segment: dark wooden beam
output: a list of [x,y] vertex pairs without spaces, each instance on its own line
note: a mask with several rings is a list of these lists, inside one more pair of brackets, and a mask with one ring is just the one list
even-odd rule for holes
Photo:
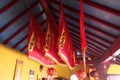
[[12,47],[15,48],[19,45],[24,41],[26,40],[28,35],[25,36],[17,43]]
[[9,38],[2,43],[5,44],[6,44],[12,39],[25,29],[28,27],[28,24],[26,24],[22,27],[11,36]]
[[[120,11],[118,10],[113,9],[109,7],[103,5],[96,2],[94,2],[90,0],[85,0],[82,2],[88,5],[98,9],[104,11],[113,15],[120,16]],[[78,1],[79,1],[80,0],[78,0]]]
[[116,51],[119,50],[119,54],[120,54],[120,36],[119,36],[114,43],[105,53],[102,57],[101,56],[99,60],[98,61],[100,62],[96,62],[95,60],[96,65],[100,63],[102,63],[109,62],[113,57],[111,56],[117,56],[118,54],[116,54]]
[[0,14],[4,13],[6,11],[13,6],[18,2],[19,2],[19,0],[15,0],[11,2],[6,6],[0,10]]
[[[94,36],[99,39],[110,45],[112,44],[112,43],[108,41],[103,38],[102,38],[97,35],[91,33],[87,31],[86,30],[86,35],[90,35]],[[79,26],[74,25],[74,24],[67,21],[68,24],[79,30]],[[79,20],[76,19],[72,17],[72,18],[66,15],[66,17],[72,20],[77,22],[79,25]],[[109,33],[103,33],[112,38],[116,38],[115,37],[114,35],[113,37],[108,34]],[[52,9],[52,10],[58,14],[60,12],[58,10]],[[87,22],[85,26],[88,24],[87,28],[88,27],[91,27]],[[57,17],[58,20],[58,16],[54,15],[56,17]],[[101,32],[100,29],[99,31]]]
[[27,44],[20,50],[21,52],[25,50],[27,46]]
[[[5,30],[11,25],[21,18],[22,17],[26,15],[24,14],[28,14],[26,13],[30,10],[28,9],[27,9],[20,14],[7,24],[1,29],[0,28],[0,33],[1,33]],[[39,2],[38,0],[37,2],[32,5],[31,8],[31,9],[36,6]]]
[[[90,15],[87,13],[84,12],[85,13],[85,18],[91,19],[92,20],[95,21],[106,26],[105,26],[113,29],[118,31],[120,31],[119,26],[113,24],[106,21],[99,19],[93,16],[93,15]],[[101,7],[101,9],[105,9],[105,11],[109,10],[110,13],[113,13],[113,14],[118,15],[120,16],[119,12],[120,13],[120,11],[117,11],[111,8],[107,7],[103,5],[100,5],[100,4],[94,2],[89,0],[84,0],[85,2],[84,3],[91,5],[93,4],[94,7],[98,8],[98,7]],[[80,11],[75,9],[67,5],[63,4],[63,8],[64,8],[70,11],[75,13],[74,13],[79,15],[80,14]],[[52,3],[58,6],[59,6],[59,2],[51,0],[51,3]],[[75,20],[77,22],[77,19],[73,18],[72,16],[69,16],[69,15],[65,14],[67,17],[72,17],[73,20]],[[56,10],[58,13],[59,11],[53,8],[51,9]],[[100,6],[98,6],[99,4]],[[104,6],[103,8],[102,6]],[[79,0],[78,0],[79,1]],[[95,3],[95,4],[94,3]],[[97,6],[97,7],[96,7]],[[100,8],[99,8],[100,9]],[[111,10],[112,9],[112,10]]]
[[[13,34],[13,35],[3,42],[3,44],[7,44],[10,40],[16,36],[30,25],[29,24],[28,21],[26,24]],[[43,11],[38,15],[36,16],[37,18],[41,16],[43,16],[41,15],[45,12]]]

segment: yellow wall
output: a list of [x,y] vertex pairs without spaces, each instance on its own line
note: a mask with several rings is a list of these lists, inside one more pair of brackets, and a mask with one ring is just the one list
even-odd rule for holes
[[120,65],[117,65],[113,64],[115,65],[110,65],[109,69],[108,70],[107,74],[120,74]]
[[[35,80],[37,80],[37,75],[40,74],[43,76],[41,77],[47,77],[46,71],[47,73],[47,67],[44,66],[42,73],[41,71],[40,73],[39,68],[40,64],[37,62],[28,58],[26,55],[20,52],[5,46],[1,44],[0,45],[0,80],[13,80],[14,72],[16,61],[16,59],[21,60],[25,63],[23,63],[22,73],[21,80],[29,80],[29,70],[31,69],[35,71]],[[69,78],[71,74],[75,73],[76,70],[82,69],[84,68],[80,66],[82,65],[77,65],[75,70],[71,71],[67,66],[65,67],[57,65],[53,67],[56,68],[56,72],[57,70],[56,76],[64,77],[69,79]]]

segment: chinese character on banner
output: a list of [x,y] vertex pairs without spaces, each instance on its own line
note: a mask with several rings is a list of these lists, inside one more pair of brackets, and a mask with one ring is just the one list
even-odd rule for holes
[[75,57],[74,52],[71,41],[70,36],[69,29],[68,31],[67,24],[65,18],[64,12],[63,11],[62,2],[60,2],[60,12],[59,27],[59,34],[58,38],[59,42],[58,43],[59,53],[58,53],[61,59],[67,64],[70,69],[74,69],[75,67]]
[[14,80],[21,80],[22,69],[23,65],[23,61],[20,60],[16,60],[16,63],[14,76]]

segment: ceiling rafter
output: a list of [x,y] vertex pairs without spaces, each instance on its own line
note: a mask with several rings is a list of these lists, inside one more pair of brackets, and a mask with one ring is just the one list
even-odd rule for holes
[[95,57],[99,57],[101,56],[97,53],[95,53],[97,52],[93,50],[89,48],[88,47],[88,51],[94,54],[95,55],[97,56]]
[[[110,27],[118,31],[119,30],[120,32],[119,26],[113,24],[102,20],[93,16],[86,13],[85,12],[85,17],[90,18],[88,19],[92,19],[92,20],[105,25]],[[73,8],[64,4],[63,3],[63,7],[68,10],[73,12],[79,15],[80,13],[80,11]],[[58,7],[59,3],[60,2],[55,1],[51,1],[52,3],[57,5]],[[120,17],[120,13],[119,15],[120,12],[118,10],[117,13]],[[87,1],[89,0],[84,0],[85,2],[89,2],[91,0]],[[102,7],[102,9],[106,9],[104,7],[100,6],[97,7]],[[116,11],[113,12],[110,10],[112,13],[115,13]],[[54,9],[54,10],[58,11],[55,9]],[[112,9],[111,7],[110,9]],[[108,10],[107,8],[106,10]],[[92,4],[93,4],[93,3],[92,2]],[[96,5],[96,4],[95,3],[95,5]],[[66,16],[67,16],[67,15],[66,14]]]
[[28,24],[26,24],[22,27],[11,36],[6,40],[2,43],[5,44],[6,44],[12,39],[16,36],[22,31],[27,28]]
[[[102,20],[95,17],[86,13],[85,13],[85,17],[92,20],[104,25],[107,27],[117,30],[117,31],[120,31],[119,26],[113,24]],[[66,9],[75,13],[74,13],[81,14],[79,13],[79,10],[77,10],[68,6],[63,4],[63,6]],[[71,18],[77,22],[79,22],[79,20],[75,19],[75,18],[71,17],[69,15],[65,14],[67,17]],[[52,1],[53,4],[59,5],[59,2],[56,2],[56,1]],[[52,9],[55,10],[56,12],[60,12],[59,11],[53,8]],[[101,6],[100,6],[101,7]],[[119,13],[120,13],[120,12]],[[119,14],[120,15],[120,14]]]
[[120,31],[119,26],[113,24],[106,21],[104,21],[93,16],[86,13],[85,14],[85,18],[91,19],[92,20],[96,22],[104,25],[109,28],[111,28],[117,31]]
[[87,42],[90,43],[95,46],[101,49],[102,50],[106,50],[107,48],[103,46],[99,45],[101,44],[96,43],[91,40],[87,39]]
[[[96,31],[99,32],[111,38],[113,38],[115,39],[116,37],[114,37],[107,33],[106,33],[94,27],[95,27],[87,23],[85,23],[85,26],[87,26],[87,27],[92,27],[92,29],[94,29]],[[74,21],[75,20],[76,22],[78,22],[79,25],[79,20],[76,19],[74,18],[74,19],[72,17],[70,17],[67,14],[66,17]],[[57,14],[60,11],[54,10],[57,11]],[[67,23],[70,23],[70,26],[72,23],[68,22]],[[74,25],[74,24],[73,25]]]
[[87,54],[89,58],[94,59],[95,59],[96,56],[86,51],[86,55]]
[[87,39],[94,41],[96,43],[101,44],[99,45],[104,46],[107,48],[110,46],[106,46],[107,45],[103,44],[98,41],[97,41],[94,39],[86,35]]
[[27,45],[26,45],[21,49],[20,50],[21,52],[25,50],[27,47]]
[[0,14],[4,13],[5,12],[10,8],[16,4],[19,0],[15,0],[11,2],[10,3],[0,10]]
[[[72,36],[72,40],[75,44],[76,45],[79,47],[81,45],[78,45],[79,43],[75,41],[79,41],[73,37],[75,36]],[[96,53],[95,49],[94,51],[90,49],[90,50],[93,51],[93,54],[97,55],[95,54],[99,54],[99,56],[104,54],[99,53]],[[88,49],[89,51],[89,47],[88,45]],[[95,53],[94,54],[94,52],[95,52]],[[97,56],[98,58],[98,55]]]
[[[97,56],[95,57],[101,56],[97,53],[96,52],[96,51],[89,48],[86,49],[91,51],[89,52],[93,52],[91,53]],[[79,49],[82,49],[78,46],[80,46],[78,43],[75,42],[73,42],[77,44],[73,44],[77,46],[75,47],[79,47]],[[72,41],[73,41],[73,40],[72,39]]]
[[[10,26],[13,24],[22,17],[26,14],[28,14],[26,13],[30,10],[28,9],[27,9],[24,11],[12,20],[1,29],[0,28],[0,33],[1,33],[5,30]],[[29,7],[31,8],[35,7],[39,2],[38,0],[37,2],[36,2],[31,6]]]
[[[93,59],[96,59],[94,58],[98,56],[95,55],[90,53],[91,52],[86,51],[87,58],[88,57],[89,57]],[[75,50],[81,52],[81,48],[77,46],[73,46],[78,50]],[[75,45],[77,45],[76,43]]]
[[[106,46],[97,41],[92,39],[94,41],[97,43],[98,43],[103,46],[107,47],[109,46]],[[76,30],[71,29],[70,30],[77,34],[80,34],[75,31]],[[70,25],[71,25],[71,24],[70,23]],[[76,35],[75,34],[75,36],[76,36]],[[88,39],[88,36],[87,37]]]
[[[10,40],[16,36],[22,31],[27,28],[27,26],[30,24],[28,23],[26,24],[17,31],[10,37],[5,41],[4,40],[3,44],[7,44]],[[45,12],[43,11],[38,15],[36,16],[37,18],[41,16],[43,16],[41,15]]]
[[18,42],[12,47],[15,48],[19,45],[24,41],[27,39],[28,35],[25,36]]
[[95,46],[97,48],[98,48],[103,51],[107,51],[102,48],[89,41],[88,40],[89,43],[88,44]]
[[115,36],[111,36],[111,35],[97,28],[96,28],[93,26],[87,23],[85,23],[85,26],[90,28],[93,29],[93,30],[98,32],[99,33],[109,37],[113,39],[117,38]]
[[90,47],[99,52],[103,54],[105,52],[103,51],[98,48],[93,46],[94,45],[88,44],[88,47]]
[[[77,34],[79,33],[76,33],[76,30],[75,32],[72,28],[71,31],[72,31]],[[102,46],[104,46],[100,44],[102,43],[96,43],[98,44]],[[57,17],[56,15],[55,17]],[[75,39],[75,38],[74,37],[74,39]],[[93,42],[93,44],[94,44],[94,43]],[[99,54],[100,54],[100,53],[99,52]]]
[[91,50],[98,54],[100,56],[104,55],[102,54],[98,51],[93,48],[92,48],[88,46],[88,51],[90,49]]
[[[101,37],[94,35],[91,36],[95,36],[105,42],[111,45],[111,42],[110,42],[106,40],[101,38]],[[76,20],[74,21],[79,22],[79,20],[78,20],[74,18],[74,19],[66,15],[66,17],[67,17],[72,20]],[[73,24],[69,22],[66,22],[78,29],[80,27],[78,27]],[[107,33],[103,33],[110,37],[113,37],[111,36]],[[54,9],[51,9],[54,11],[55,10],[56,13],[56,10],[58,14],[59,11]],[[88,33],[89,35],[89,32],[85,32]],[[86,24],[88,24],[87,22]],[[56,16],[56,15],[55,14],[55,16]],[[101,32],[101,31],[100,30],[100,32]],[[115,39],[115,36],[114,37]]]
[[88,53],[94,57],[90,57],[93,59],[91,60],[97,60],[95,58],[99,57],[98,56],[93,54],[93,52],[87,50],[86,53]]
[[[54,16],[57,18],[58,20],[58,16]],[[100,45],[102,44],[100,43],[96,43]],[[79,33],[74,32],[74,33],[79,34]],[[68,23],[68,22],[67,21],[67,23]],[[73,25],[74,25],[74,24],[73,23]],[[102,32],[101,31],[101,33],[102,33]],[[94,44],[94,43],[93,42],[93,44]]]
[[87,35],[91,35],[105,42],[106,43],[110,44],[111,46],[112,42],[110,42],[103,38],[95,34],[88,31],[86,33]]
[[120,16],[120,11],[116,10],[106,6],[99,4],[99,3],[88,0],[84,0],[83,3],[84,3],[91,6],[106,12],[112,14],[113,15]]
[[99,60],[98,61],[100,62],[96,62],[95,60],[96,65],[100,63],[108,62],[111,58],[112,54],[113,56],[117,50],[120,49],[120,44],[119,46],[120,42],[120,35],[116,40],[114,44],[113,42],[113,45],[106,51],[102,57],[101,56]]

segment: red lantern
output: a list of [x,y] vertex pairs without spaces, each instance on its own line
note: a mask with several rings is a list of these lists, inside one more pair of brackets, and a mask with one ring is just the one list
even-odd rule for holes
[[56,73],[56,69],[52,68],[48,68],[47,73],[49,76],[54,76]]
[[86,76],[86,72],[84,70],[80,70],[76,72],[77,77],[81,80],[83,80]]

